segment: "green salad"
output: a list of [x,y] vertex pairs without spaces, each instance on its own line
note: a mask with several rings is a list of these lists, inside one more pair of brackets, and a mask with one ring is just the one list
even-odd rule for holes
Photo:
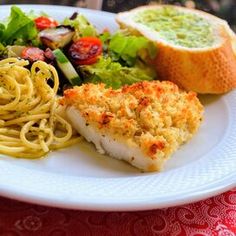
[[90,82],[95,83],[104,83],[108,86],[116,89],[126,84],[130,84],[144,80],[152,80],[156,78],[156,73],[148,64],[146,58],[154,59],[157,52],[156,45],[142,36],[134,36],[129,34],[129,32],[119,30],[115,33],[111,33],[107,30],[100,32],[88,21],[84,15],[76,12],[72,15],[59,22],[44,13],[39,15],[33,12],[25,14],[19,7],[12,6],[10,15],[4,22],[0,23],[0,57],[3,58],[14,56],[29,60],[32,63],[38,60],[42,60],[55,66],[59,74],[60,80],[60,88],[62,93],[64,87]]

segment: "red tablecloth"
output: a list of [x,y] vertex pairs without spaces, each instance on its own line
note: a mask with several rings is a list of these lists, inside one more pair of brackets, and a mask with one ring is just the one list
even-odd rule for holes
[[236,188],[221,195],[196,203],[170,208],[147,211],[135,212],[99,212],[79,211],[45,207],[11,200],[4,198],[0,198],[0,235],[7,236],[63,236],[88,236],[92,235],[99,236],[120,236],[132,235],[143,236],[155,235],[168,236],[188,236],[192,235],[196,236],[205,235],[233,236],[236,235]]

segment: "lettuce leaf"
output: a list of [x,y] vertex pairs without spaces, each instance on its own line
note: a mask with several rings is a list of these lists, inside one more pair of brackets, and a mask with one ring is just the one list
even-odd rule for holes
[[2,37],[4,32],[5,28],[4,24],[1,24],[0,22],[0,39]]
[[142,36],[126,35],[120,32],[118,32],[111,36],[108,47],[109,52],[112,57],[113,60],[118,61],[122,61],[128,66],[134,66],[138,58],[138,57],[142,57],[142,54],[148,53],[150,58],[155,58],[157,51],[156,45],[154,43]]
[[154,71],[151,69],[147,67],[143,67],[139,66],[131,67],[122,66],[121,64],[117,62],[113,62],[111,58],[110,57],[104,58],[106,57],[101,57],[98,62],[92,65],[82,67],[82,73],[86,75],[86,77],[85,82],[98,83],[102,83],[106,84],[107,87],[112,87],[113,89],[117,89],[124,85],[129,84],[131,84],[145,80],[151,80],[155,79],[156,75]]
[[63,25],[67,25],[72,26],[75,30],[75,39],[82,37],[91,36],[97,36],[97,31],[95,27],[87,20],[85,16],[79,13],[74,13],[74,15],[71,20],[71,18],[65,18],[64,22],[63,20]]
[[36,46],[39,42],[37,39],[37,34],[38,34],[34,21],[21,11],[21,9],[15,6],[11,7],[11,12],[10,17],[7,24],[4,28],[0,25],[0,42],[4,45],[11,45],[13,44],[18,45],[31,44]]

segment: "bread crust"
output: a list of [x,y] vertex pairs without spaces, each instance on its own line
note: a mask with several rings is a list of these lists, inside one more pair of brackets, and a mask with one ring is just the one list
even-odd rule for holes
[[206,19],[211,23],[215,25],[217,24],[217,34],[219,38],[219,42],[215,43],[213,46],[205,48],[190,48],[174,45],[167,42],[162,39],[158,38],[158,35],[152,32],[132,21],[131,17],[133,13],[147,9],[159,8],[168,5],[157,5],[153,6],[145,6],[139,7],[128,12],[120,13],[117,15],[116,19],[122,28],[129,28],[131,31],[140,33],[151,40],[157,42],[158,51],[156,59],[152,63],[157,70],[158,76],[161,80],[169,80],[175,83],[179,86],[187,90],[191,90],[198,93],[215,94],[219,94],[224,93],[236,88],[236,55],[234,51],[235,49],[236,37],[234,33],[227,24],[227,22],[217,17],[199,10],[195,10],[177,6],[170,6],[180,10],[200,15]]

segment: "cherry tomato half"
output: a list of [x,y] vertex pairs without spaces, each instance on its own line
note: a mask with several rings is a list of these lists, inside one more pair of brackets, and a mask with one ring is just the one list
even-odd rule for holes
[[45,60],[44,51],[36,47],[27,47],[25,48],[24,48],[21,54],[21,56],[22,58],[30,61],[30,62],[34,62],[39,60],[43,61]]
[[36,18],[34,21],[36,25],[37,29],[42,30],[48,28],[50,28],[58,26],[58,22],[55,20],[49,17],[43,16],[39,16],[41,17]]
[[89,65],[94,63],[97,61],[98,57],[102,52],[102,42],[99,38],[93,37],[82,37],[71,45],[69,49],[69,54],[73,61],[75,65]]

